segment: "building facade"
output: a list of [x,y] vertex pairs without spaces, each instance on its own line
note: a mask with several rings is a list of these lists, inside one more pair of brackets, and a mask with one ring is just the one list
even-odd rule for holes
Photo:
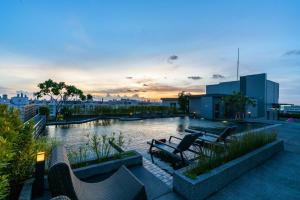
[[231,95],[235,92],[240,92],[246,96],[250,98],[255,102],[255,106],[247,106],[245,109],[245,116],[251,118],[270,118],[270,116],[276,116],[272,113],[274,112],[273,105],[278,104],[279,96],[279,84],[273,81],[267,80],[267,76],[264,72],[263,74],[257,74],[253,75],[241,76],[239,81],[222,82],[218,84],[206,86],[206,95],[199,95],[191,96],[189,102],[190,106],[190,112],[202,117],[209,119],[214,119],[223,118],[225,110],[225,105],[223,105],[221,100],[223,96]]

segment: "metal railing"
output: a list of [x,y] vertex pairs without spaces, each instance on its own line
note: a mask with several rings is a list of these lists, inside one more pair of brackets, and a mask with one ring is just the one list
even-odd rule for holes
[[46,116],[43,116],[38,114],[36,115],[30,119],[25,122],[25,124],[30,122],[28,121],[33,121],[34,123],[34,127],[33,134],[34,138],[40,137],[39,136],[44,129],[46,125]]

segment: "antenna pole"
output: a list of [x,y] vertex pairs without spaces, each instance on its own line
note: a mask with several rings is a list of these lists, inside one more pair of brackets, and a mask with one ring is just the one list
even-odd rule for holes
[[239,47],[238,49],[238,53],[237,66],[237,80],[239,80]]

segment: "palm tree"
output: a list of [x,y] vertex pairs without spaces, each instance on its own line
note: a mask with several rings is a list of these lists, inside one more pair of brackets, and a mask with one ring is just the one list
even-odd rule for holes
[[243,93],[239,92],[234,92],[232,95],[226,96],[222,98],[222,101],[225,105],[225,115],[227,116],[231,116],[231,118],[234,114],[236,120],[240,120],[244,119],[245,114],[245,110],[246,106],[250,105],[255,106],[256,104],[254,100],[244,95]]

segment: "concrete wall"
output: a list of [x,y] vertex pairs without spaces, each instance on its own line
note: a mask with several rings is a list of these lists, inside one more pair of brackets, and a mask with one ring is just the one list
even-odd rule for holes
[[238,81],[231,81],[229,82],[224,82],[214,85],[207,85],[206,88],[206,94],[232,94],[235,90],[235,92],[239,92],[240,90],[240,82]]
[[275,82],[267,80],[266,95],[266,100],[267,108],[271,108],[273,103],[278,103],[279,99],[279,84]]
[[266,74],[259,74],[255,75],[251,75],[245,76],[240,77],[240,82],[241,82],[240,86],[241,88],[241,92],[245,95],[251,98],[256,99],[257,103],[257,117],[265,117],[266,113],[266,103],[265,105],[266,97],[266,85],[267,79]]
[[195,113],[197,116],[201,114],[201,97],[197,98],[193,98],[189,100],[189,112],[191,113]]
[[258,116],[258,110],[257,103],[256,99],[253,99],[254,102],[255,100],[255,106],[250,105],[246,106],[246,110],[245,117],[249,119],[252,118],[257,118]]
[[201,102],[200,110],[201,110],[200,114],[202,118],[203,117],[208,119],[212,119],[214,118],[213,113],[213,97],[202,97]]

